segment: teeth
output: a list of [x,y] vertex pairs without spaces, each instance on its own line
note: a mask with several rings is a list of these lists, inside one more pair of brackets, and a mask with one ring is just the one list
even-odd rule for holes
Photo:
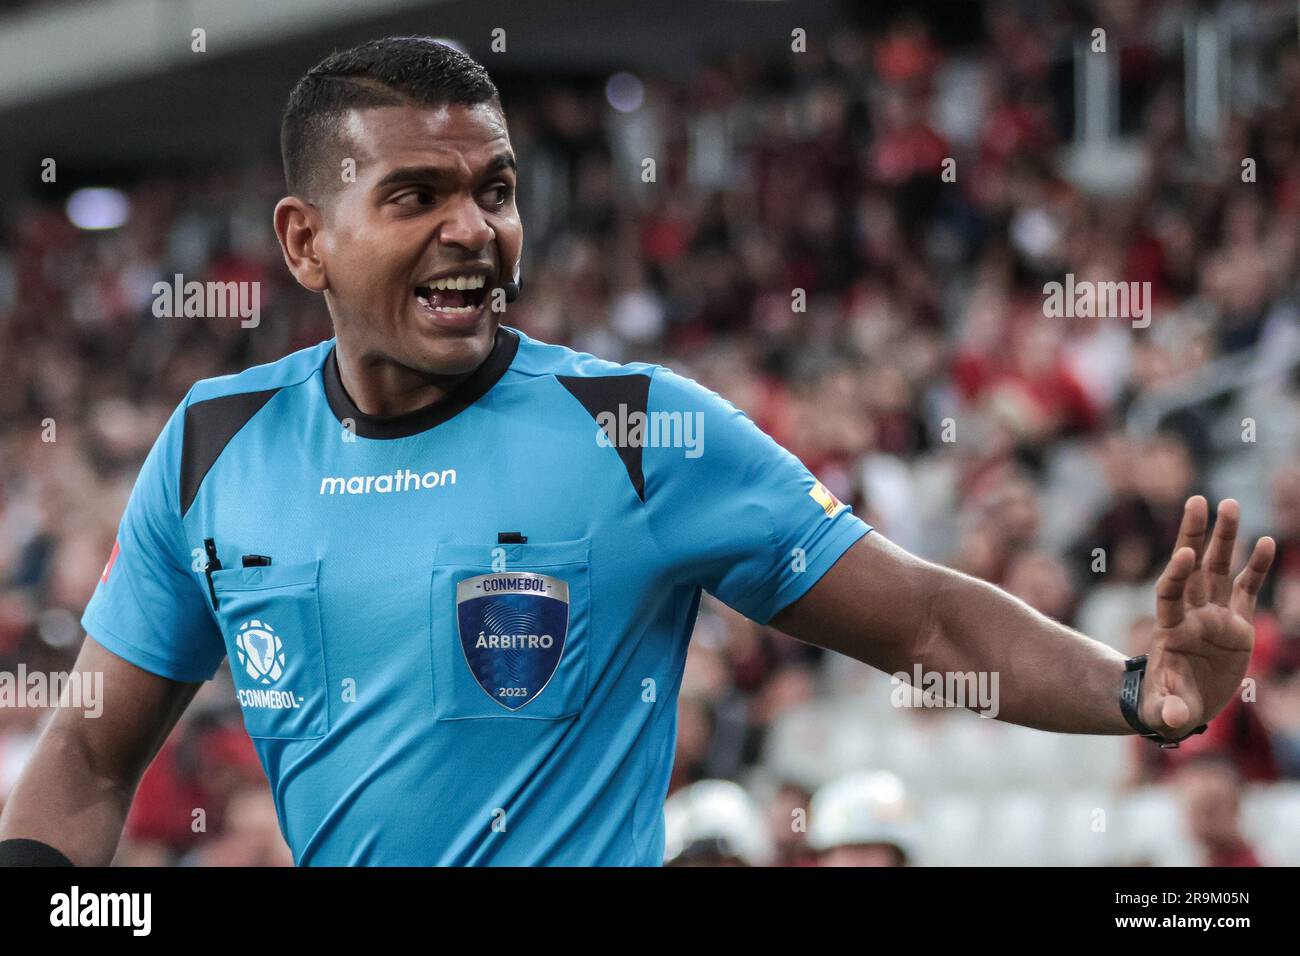
[[484,287],[486,280],[482,274],[472,276],[453,276],[440,279],[426,284],[429,288],[448,291],[457,290],[461,291],[479,289]]
[[455,314],[466,314],[478,311],[481,306],[474,306],[452,307],[440,306],[435,309],[426,297],[420,295],[416,300],[426,309],[440,313]]

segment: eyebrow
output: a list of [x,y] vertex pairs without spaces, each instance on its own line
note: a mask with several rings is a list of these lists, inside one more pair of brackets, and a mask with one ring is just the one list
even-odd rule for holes
[[[395,185],[415,184],[449,179],[454,176],[447,168],[431,165],[396,167],[377,182],[374,188],[380,189]],[[488,174],[506,169],[517,171],[515,156],[509,152],[502,152],[493,157],[484,169],[483,174]]]

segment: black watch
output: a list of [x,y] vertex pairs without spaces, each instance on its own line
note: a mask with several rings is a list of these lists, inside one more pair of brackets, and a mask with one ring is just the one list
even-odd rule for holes
[[1191,736],[1205,732],[1208,725],[1202,724],[1178,738],[1167,738],[1153,730],[1142,722],[1139,716],[1139,704],[1142,681],[1145,675],[1147,660],[1146,654],[1126,659],[1124,678],[1120,695],[1121,711],[1127,723],[1141,736],[1159,744],[1162,749],[1177,749],[1180,742]]

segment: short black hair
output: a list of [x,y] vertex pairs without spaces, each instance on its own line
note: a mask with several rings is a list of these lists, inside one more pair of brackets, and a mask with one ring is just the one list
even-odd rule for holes
[[414,105],[427,106],[491,104],[501,109],[500,96],[485,68],[472,57],[433,37],[409,36],[373,40],[326,57],[299,80],[290,94],[281,122],[281,153],[288,193],[318,202],[342,181],[337,166],[347,153],[332,156],[332,144],[343,144],[342,120],[353,109]]

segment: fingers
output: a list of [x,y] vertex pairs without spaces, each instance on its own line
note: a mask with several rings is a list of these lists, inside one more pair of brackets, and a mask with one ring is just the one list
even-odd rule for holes
[[1175,551],[1183,547],[1191,547],[1199,560],[1208,523],[1208,503],[1202,495],[1195,495],[1187,500],[1175,547]]
[[1249,620],[1253,619],[1257,597],[1274,559],[1276,549],[1275,540],[1267,536],[1258,540],[1246,565],[1238,575],[1233,584],[1229,607],[1235,613]]
[[1225,499],[1218,507],[1214,529],[1202,563],[1202,575],[1209,592],[1209,600],[1227,607],[1232,591],[1232,581],[1230,577],[1232,559],[1240,523],[1240,505],[1233,499]]
[[1175,551],[1156,585],[1156,619],[1158,627],[1167,628],[1174,628],[1183,621],[1184,611],[1184,595],[1187,585],[1195,570],[1196,560],[1196,552],[1190,547],[1180,547]]
[[1185,701],[1180,696],[1170,694],[1160,702],[1160,718],[1164,726],[1180,731],[1184,728],[1189,726],[1191,715],[1190,709]]
[[1190,604],[1199,605],[1206,603],[1206,594],[1199,568],[1208,521],[1208,504],[1204,496],[1196,495],[1187,500],[1174,549],[1175,555],[1181,548],[1190,548],[1193,552],[1194,556],[1190,579],[1185,582],[1187,599]]

